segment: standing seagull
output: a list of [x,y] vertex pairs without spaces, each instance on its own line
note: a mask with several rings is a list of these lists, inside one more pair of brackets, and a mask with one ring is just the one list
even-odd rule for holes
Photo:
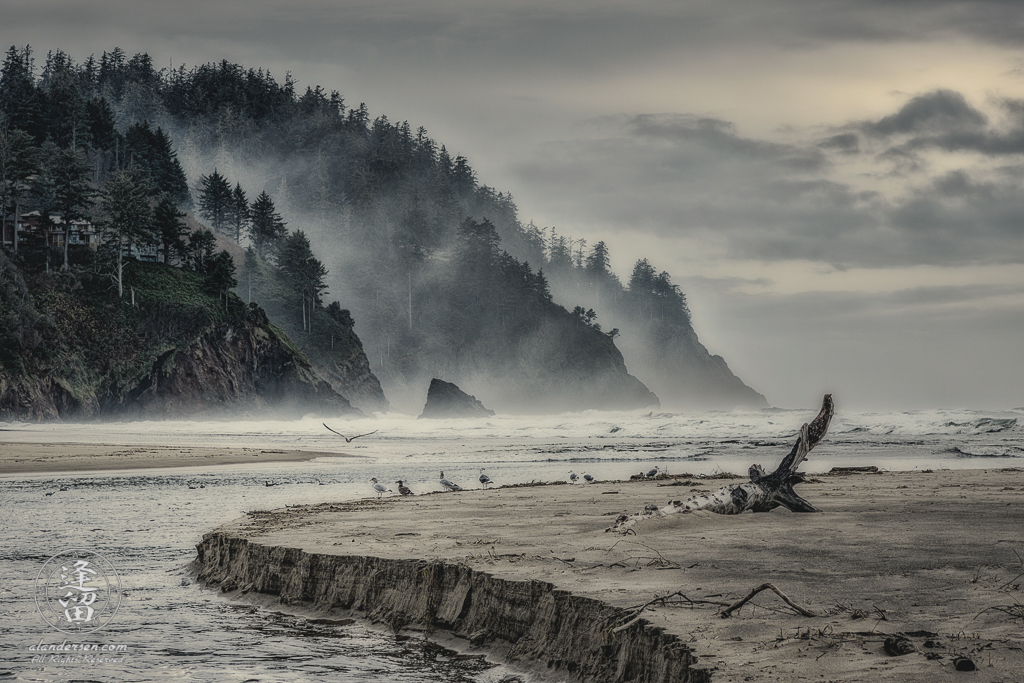
[[486,488],[489,484],[493,483],[489,476],[484,473],[484,469],[481,467],[480,473],[479,480],[482,485]]
[[440,471],[440,477],[439,482],[445,490],[454,491],[462,491],[461,487],[456,484],[445,478],[443,471]]
[[659,466],[655,466],[655,467],[647,472],[645,476],[648,478],[655,478],[658,474],[659,470]]
[[398,484],[398,490],[400,494],[404,496],[408,495],[412,495],[412,491],[408,487],[404,485],[403,480],[399,480],[395,482]]
[[578,475],[573,471],[569,471],[569,478],[571,483],[573,484],[577,483],[578,479]]
[[595,478],[591,474],[584,472],[582,476],[585,481],[585,482],[590,483],[594,482]]
[[373,477],[370,481],[373,485],[374,490],[378,493],[378,498],[381,498],[384,492],[391,492],[391,490],[387,489],[385,485],[378,483],[377,478]]
[[351,443],[354,439],[373,434],[377,432],[378,430],[368,433],[360,434],[350,437],[348,437],[334,430],[329,427],[324,423],[322,423],[328,430],[337,435],[345,439],[346,443]]

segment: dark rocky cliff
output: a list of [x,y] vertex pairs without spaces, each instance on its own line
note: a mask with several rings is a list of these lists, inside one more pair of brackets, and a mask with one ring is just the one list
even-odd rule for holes
[[0,420],[94,419],[156,419],[172,417],[269,414],[291,416],[312,412],[335,415],[359,412],[314,371],[309,361],[280,330],[270,324],[261,309],[244,305],[236,296],[210,296],[200,275],[159,264],[130,263],[127,274],[135,300],[117,300],[103,284],[103,279],[86,273],[44,273],[26,276],[5,256],[0,253],[0,318],[3,322],[0,359]]
[[135,418],[182,418],[202,412],[236,413],[272,412],[284,416],[300,415],[307,412],[335,414],[358,413],[347,400],[335,392],[328,383],[314,372],[308,361],[285,344],[279,334],[267,325],[225,323],[216,326],[186,348],[169,350],[155,360],[150,371],[134,387],[104,406],[103,413]]

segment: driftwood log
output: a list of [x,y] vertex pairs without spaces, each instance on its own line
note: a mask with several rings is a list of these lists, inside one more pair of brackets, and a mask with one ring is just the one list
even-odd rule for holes
[[765,583],[753,589],[744,598],[723,610],[718,614],[722,618],[728,618],[732,613],[740,608],[760,592],[766,590],[770,590],[776,593],[789,606],[802,616],[815,617],[815,613],[794,603],[791,599],[771,583]]
[[759,464],[752,465],[749,470],[750,482],[726,486],[713,493],[693,497],[684,501],[670,501],[663,509],[651,504],[647,506],[642,511],[633,515],[621,515],[608,530],[624,532],[640,520],[674,513],[704,510],[721,514],[738,514],[749,510],[755,512],[767,512],[780,506],[795,512],[818,512],[817,508],[796,494],[792,486],[804,480],[796,471],[808,454],[825,436],[834,412],[834,407],[831,394],[825,394],[819,415],[811,422],[803,425],[794,447],[770,475]]

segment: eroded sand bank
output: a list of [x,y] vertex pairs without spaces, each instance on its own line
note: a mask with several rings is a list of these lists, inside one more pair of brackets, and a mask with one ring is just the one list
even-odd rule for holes
[[[692,667],[715,681],[987,681],[1019,681],[1024,672],[1024,469],[817,475],[797,489],[824,512],[798,515],[781,508],[770,513],[729,516],[691,512],[638,523],[627,535],[605,532],[616,516],[716,488],[728,482],[691,479],[669,487],[665,482],[608,482],[589,485],[548,485],[387,498],[255,512],[206,536],[205,578],[267,600],[325,610],[312,596],[325,587],[302,584],[326,579],[289,571],[306,556],[373,558],[438,563],[509,581],[550,583],[554,589],[624,610],[600,628],[610,634],[642,606],[635,629],[658,627],[688,648],[698,658]],[[718,612],[768,581],[818,617],[799,616],[767,590],[725,620]],[[287,550],[279,567],[248,568],[239,549],[248,544]],[[887,635],[905,633],[918,651],[902,656],[887,655],[882,648]],[[473,647],[515,654],[516,646],[481,631]],[[564,660],[532,664],[571,681],[577,665]],[[459,633],[459,614],[468,614],[472,588],[467,585],[449,626]],[[978,667],[973,674],[955,670],[954,660],[966,656]],[[352,587],[328,590],[335,597]]]

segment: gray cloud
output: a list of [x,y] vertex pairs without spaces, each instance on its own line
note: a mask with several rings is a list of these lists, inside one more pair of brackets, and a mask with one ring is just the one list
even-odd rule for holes
[[[620,225],[668,237],[685,235],[698,238],[736,258],[763,260],[809,259],[844,267],[883,267],[1023,263],[1024,226],[1024,158],[1007,165],[1014,133],[1002,133],[958,92],[937,91],[912,98],[890,115],[823,139],[786,143],[743,136],[732,122],[689,114],[642,115],[601,119],[590,136],[544,147],[537,157],[517,167],[523,181],[531,183],[546,209],[582,196],[589,198],[575,210],[580,219],[607,225]],[[966,142],[956,150],[970,149],[984,155],[971,166],[933,176],[929,170],[937,161],[922,155],[930,150],[944,152],[955,138]],[[894,179],[881,190],[860,190],[854,176],[844,175],[837,161],[861,156]],[[879,154],[861,146],[862,135],[884,144]],[[885,141],[902,137],[904,144],[885,147]],[[1024,109],[1017,101],[1005,107],[1015,113]],[[553,212],[569,211],[566,204]]]
[[913,248],[922,262],[947,264],[964,263],[1024,263],[1024,250],[1020,246],[1024,237],[1024,193],[1018,183],[975,182],[965,171],[954,171],[933,179],[929,184],[918,189],[889,212],[890,225],[899,231],[908,248]]
[[[902,172],[922,170],[925,165],[920,154],[933,149],[948,152],[974,152],[988,156],[1016,155],[1024,153],[1024,101],[1004,98],[995,100],[994,104],[1005,113],[1005,121],[993,122],[983,113],[968,103],[962,94],[948,90],[938,90],[914,97],[897,112],[878,120],[855,124],[853,128],[858,132],[891,145],[878,156],[880,160],[895,161]],[[821,146],[827,149],[841,149],[837,145],[855,133],[841,133],[828,140],[830,144]]]
[[843,154],[853,155],[860,152],[860,141],[858,135],[851,133],[844,133],[831,136],[819,142],[818,145],[821,149],[828,150],[833,150]]
[[880,137],[885,137],[901,134],[916,134],[957,130],[967,130],[976,131],[981,129],[989,122],[986,116],[968,104],[962,94],[947,90],[940,90],[914,97],[897,112],[874,122],[865,124],[860,128],[867,134]]
[[1024,26],[1018,4],[1010,0],[783,0],[767,3],[760,0],[741,0],[724,7],[714,0],[699,0],[683,3],[673,0],[609,0],[593,3],[552,3],[539,0],[507,0],[499,4],[452,0],[425,3],[415,0],[350,0],[342,4],[320,0],[294,0],[288,3],[182,0],[170,3],[99,0],[85,4],[71,0],[41,0],[4,7],[3,40],[18,44],[30,42],[46,49],[54,39],[67,49],[89,53],[111,48],[114,40],[127,50],[189,48],[188,54],[156,54],[159,63],[166,59],[206,61],[247,52],[252,60],[261,54],[273,61],[333,63],[385,72],[397,65],[420,74],[443,64],[464,74],[486,69],[495,74],[550,71],[576,74],[607,70],[624,64],[637,69],[670,51],[693,55],[716,51],[720,46],[757,51],[768,45],[804,50],[836,41],[875,44],[898,41],[921,41],[963,36],[993,44],[1024,45]]

